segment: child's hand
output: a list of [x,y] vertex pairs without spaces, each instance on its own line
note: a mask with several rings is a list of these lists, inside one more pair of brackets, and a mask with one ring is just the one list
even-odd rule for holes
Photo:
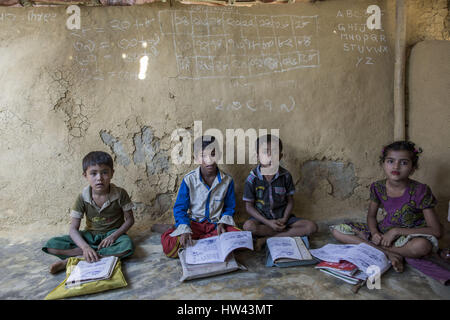
[[394,241],[399,235],[396,228],[392,228],[387,232],[382,235],[381,244],[382,246],[386,247],[390,247]]
[[217,234],[219,235],[226,232],[225,224],[221,223],[217,225]]
[[285,226],[284,225],[280,225],[278,220],[269,220],[268,224],[269,228],[270,226],[274,231],[279,232],[283,231],[285,228]]
[[98,247],[98,250],[102,249],[100,248],[105,248],[110,246],[115,242],[116,238],[112,235],[111,235],[106,238],[102,240]]
[[381,241],[383,238],[382,234],[377,232],[378,233],[373,234],[372,239],[371,237],[371,242],[375,244],[376,245],[380,245]]
[[182,233],[180,237],[180,243],[182,247],[190,246],[194,243],[192,243],[191,233]]
[[83,256],[88,263],[97,262],[99,259],[99,257],[97,253],[94,249],[89,246],[87,246],[81,250],[83,250]]
[[279,221],[281,225],[286,226],[286,225],[288,221],[288,217],[284,217],[280,219],[277,220]]
[[285,223],[284,219],[280,218],[282,219],[277,219],[275,220],[276,224],[284,229],[286,226],[286,221]]

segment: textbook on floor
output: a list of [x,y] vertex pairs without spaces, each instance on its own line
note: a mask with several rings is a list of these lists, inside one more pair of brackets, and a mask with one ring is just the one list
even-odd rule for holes
[[365,243],[361,243],[357,245],[351,244],[345,244],[341,245],[337,244],[328,244],[318,249],[314,249],[310,251],[313,256],[320,260],[337,264],[347,261],[357,267],[358,271],[352,274],[346,274],[337,268],[321,268],[320,271],[336,277],[349,283],[355,284],[379,273],[381,275],[390,268],[391,264],[383,252]]
[[187,264],[200,264],[224,262],[229,254],[236,249],[241,248],[247,248],[253,251],[253,241],[251,232],[247,231],[238,231],[234,232],[230,232],[222,233],[221,235],[197,240],[193,246],[188,246],[185,251],[186,261]]
[[309,244],[307,237],[272,237],[266,240],[267,248],[267,253],[266,266],[269,267],[275,266],[282,267],[287,267],[303,265],[314,264],[319,261],[313,257],[308,250]]
[[68,278],[65,284],[66,288],[70,288],[76,286],[89,282],[108,279],[111,277],[112,273],[117,262],[118,258],[114,256],[105,257],[96,262],[89,263],[86,261],[80,261],[75,267]]

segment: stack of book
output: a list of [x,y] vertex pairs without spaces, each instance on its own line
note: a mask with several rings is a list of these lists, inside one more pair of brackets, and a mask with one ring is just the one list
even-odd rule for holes
[[179,251],[179,256],[183,272],[180,282],[182,281],[213,276],[239,270],[246,270],[246,267],[240,264],[235,260],[233,252],[237,249],[248,249],[253,250],[252,234],[248,231],[225,232],[218,236],[211,237],[193,241],[195,244]]
[[352,284],[357,284],[366,279],[365,273],[359,270],[357,266],[344,260],[338,263],[334,262],[329,262],[325,261],[321,262],[314,267],[329,275],[333,276],[346,282]]
[[327,274],[338,278],[350,284],[359,284],[366,280],[370,277],[374,278],[381,275],[390,268],[391,264],[383,252],[365,243],[361,243],[357,245],[345,244],[347,245],[328,244],[321,248],[310,250],[311,255],[323,262],[314,267]]

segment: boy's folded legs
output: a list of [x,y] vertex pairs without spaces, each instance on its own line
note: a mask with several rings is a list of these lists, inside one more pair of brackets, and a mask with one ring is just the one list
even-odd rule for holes
[[282,231],[278,232],[276,231],[252,217],[245,222],[243,228],[247,231],[251,231],[253,235],[258,236],[309,236],[314,233],[318,230],[317,224],[312,221],[300,218],[293,216],[291,216],[286,224],[286,228]]
[[291,216],[286,224],[286,228],[282,231],[277,232],[270,227],[266,225],[251,216],[244,224],[243,229],[247,231],[251,231],[255,239],[255,250],[260,251],[263,247],[267,238],[272,237],[290,237],[305,236],[309,236],[314,233],[317,232],[318,228],[316,224],[312,221],[300,218],[293,216]]
[[[163,249],[164,254],[168,257],[173,258],[178,258],[178,252],[181,247],[180,236],[176,236],[172,237],[170,234],[177,229],[173,226],[161,234],[161,242]],[[192,232],[192,239],[195,240],[206,238],[218,235],[216,225],[212,223],[206,221],[199,223],[192,220],[190,225]],[[226,224],[225,230],[227,232],[238,231],[242,231],[235,227]]]
[[293,233],[292,234],[292,236],[309,236],[318,231],[318,227],[316,223],[310,220],[297,218],[298,220],[289,225],[289,221],[288,224],[289,228],[290,226],[290,230],[285,232]]
[[[65,266],[69,257],[83,257],[83,250],[77,246],[69,235],[63,235],[65,236],[56,237],[49,239],[42,249],[46,253],[54,255],[60,258],[61,260],[51,265],[50,270],[51,273],[55,273],[64,269]],[[133,254],[134,250],[134,246],[130,237],[123,233],[111,246],[102,248],[96,252],[101,256],[116,256],[122,259]],[[81,231],[83,238],[88,244],[91,247],[96,250],[103,239],[107,237],[116,231],[116,228],[106,233],[95,235],[87,231]]]

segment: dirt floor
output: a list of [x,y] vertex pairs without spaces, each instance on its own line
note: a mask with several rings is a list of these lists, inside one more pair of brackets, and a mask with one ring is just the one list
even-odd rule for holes
[[[264,266],[264,252],[241,251],[236,254],[236,259],[245,265],[248,269],[210,278],[180,282],[181,268],[179,260],[166,258],[162,251],[159,234],[150,232],[146,234],[135,235],[136,253],[131,257],[123,260],[122,270],[128,283],[127,287],[107,292],[71,299],[160,299],[173,300],[186,299],[190,300],[203,299],[213,300],[232,299],[240,300],[277,299],[353,299],[357,300],[386,299],[390,300],[401,299],[411,300],[418,299],[450,299],[450,289],[407,265],[404,273],[398,274],[392,268],[381,278],[381,289],[370,290],[365,286],[355,295],[351,290],[351,285],[324,274],[310,266],[287,268],[268,268]],[[58,259],[40,251],[46,239],[37,242],[13,243],[0,237],[0,244],[3,249],[0,253],[0,299],[42,299],[65,278],[64,272],[54,275],[48,272],[49,266]],[[328,232],[320,232],[310,239],[312,248],[317,248],[333,241]]]

